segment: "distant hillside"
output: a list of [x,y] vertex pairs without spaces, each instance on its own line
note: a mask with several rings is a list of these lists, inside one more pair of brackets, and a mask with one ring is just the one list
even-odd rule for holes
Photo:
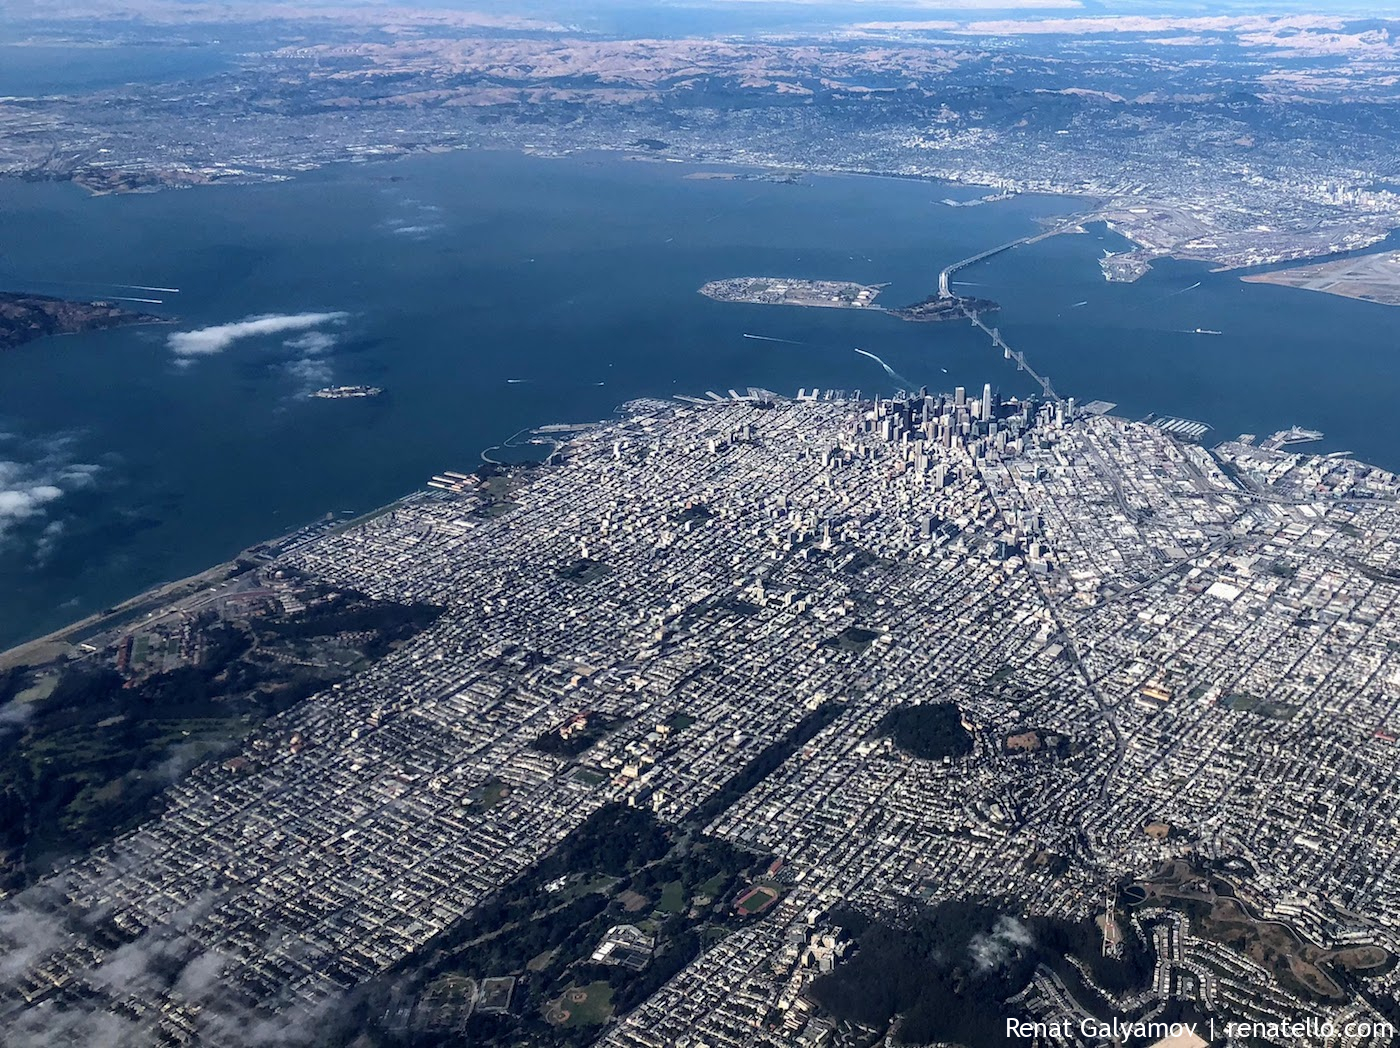
[[64,334],[136,324],[167,322],[166,318],[126,310],[109,301],[98,300],[89,302],[73,301],[47,296],[6,292],[0,292],[0,350],[14,348],[24,343],[49,335]]

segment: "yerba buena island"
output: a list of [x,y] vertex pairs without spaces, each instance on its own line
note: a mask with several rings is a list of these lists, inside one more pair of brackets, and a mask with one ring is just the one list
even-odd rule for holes
[[1295,454],[1244,437],[1208,451],[1154,426],[1087,411],[1071,401],[1002,400],[987,388],[869,398],[826,389],[632,401],[615,420],[577,428],[541,466],[449,473],[363,522],[303,530],[86,638],[77,657],[130,692],[193,670],[190,651],[225,650],[188,702],[257,672],[330,654],[351,668],[373,646],[378,660],[290,706],[275,682],[252,689],[267,708],[234,757],[200,766],[171,790],[160,814],[13,897],[4,910],[4,1027],[66,1030],[80,1043],[233,1043],[315,1028],[333,1043],[470,1035],[472,1044],[753,1045],[868,1043],[898,1016],[901,1041],[1000,1044],[1018,1022],[1052,1044],[1103,1043],[1080,1031],[1293,1020],[1377,1032],[1330,1043],[1386,1045],[1394,1018],[1396,681],[1400,678],[1400,478],[1349,459]]

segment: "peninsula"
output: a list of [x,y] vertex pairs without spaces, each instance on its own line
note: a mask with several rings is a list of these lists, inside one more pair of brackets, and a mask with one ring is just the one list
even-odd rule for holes
[[1400,305],[1400,251],[1365,254],[1309,265],[1243,276],[1242,280],[1253,283],[1266,283],[1314,291],[1386,305]]
[[75,301],[48,296],[0,291],[0,350],[11,349],[30,341],[50,335],[66,334],[138,324],[169,322],[167,318],[126,310],[107,300]]

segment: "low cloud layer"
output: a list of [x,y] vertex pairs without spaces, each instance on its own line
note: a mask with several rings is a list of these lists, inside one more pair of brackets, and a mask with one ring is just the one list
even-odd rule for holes
[[28,482],[16,474],[7,475],[7,470],[14,470],[19,464],[0,461],[0,484],[15,484],[0,491],[0,534],[8,524],[35,516],[42,512],[42,506],[62,496],[62,490],[53,484]]
[[348,314],[341,312],[308,312],[297,314],[272,314],[250,317],[241,321],[171,334],[168,338],[168,345],[172,353],[183,358],[212,355],[222,352],[236,342],[243,339],[312,329],[344,320]]
[[[275,1015],[257,1014],[229,978],[235,959],[203,944],[196,928],[220,905],[220,897],[212,891],[160,920],[134,939],[109,950],[98,950],[98,961],[90,967],[79,966],[68,991],[35,1006],[4,1009],[0,1042],[7,1048],[55,1048],[70,1045],[143,1048],[155,1042],[156,1012],[140,1017],[115,1005],[130,995],[147,1000],[193,1003],[200,1044],[216,1044],[231,1048],[304,1048],[343,1000],[334,996],[314,1006],[294,1005]],[[45,966],[86,939],[113,912],[102,907],[85,915],[63,903],[61,877],[0,902],[0,987],[12,993],[15,985],[33,976],[36,966]]]
[[444,228],[441,216],[443,211],[441,207],[410,198],[402,198],[396,202],[402,214],[384,220],[383,227],[393,235],[419,241],[425,240]]
[[319,387],[330,385],[333,377],[331,364],[326,355],[336,344],[335,336],[319,331],[309,331],[284,342],[284,346],[298,354],[298,358],[288,363],[285,369],[299,382],[303,393],[308,393]]
[[988,972],[1003,966],[1014,957],[1019,950],[1032,946],[1035,940],[1030,930],[1021,922],[1011,917],[1001,916],[997,920],[990,934],[979,934],[970,941],[969,950],[976,969],[980,972]]
[[[25,525],[39,526],[65,494],[91,484],[100,468],[95,464],[64,462],[69,440],[60,438],[46,445],[13,444],[10,454],[33,454],[35,458],[27,462],[16,458],[0,457],[0,547]],[[42,559],[50,554],[62,536],[62,522],[49,520],[37,537],[36,555]]]

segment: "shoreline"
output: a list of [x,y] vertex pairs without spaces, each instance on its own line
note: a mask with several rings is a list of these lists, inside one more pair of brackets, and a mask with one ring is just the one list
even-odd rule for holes
[[88,334],[141,326],[175,324],[179,319],[127,308],[118,297],[73,298],[26,291],[0,290],[0,353],[14,351],[54,336]]
[[[642,151],[632,146],[597,145],[549,152],[525,146],[465,143],[403,149],[397,152],[336,158],[287,172],[266,172],[252,177],[247,171],[228,177],[218,175],[186,181],[160,180],[128,188],[91,186],[79,177],[47,178],[25,173],[3,173],[0,178],[26,182],[72,183],[91,197],[116,197],[220,187],[270,185],[294,180],[308,173],[345,167],[395,163],[433,155],[473,152],[507,153],[542,160],[596,157],[690,169],[682,178],[689,181],[764,180],[776,184],[800,184],[800,178],[821,177],[886,179],[943,186],[973,192],[1000,188],[998,183],[956,180],[940,175],[846,167],[810,167],[789,163],[678,158]],[[1374,244],[1348,252],[1328,252],[1290,257],[1273,262],[1225,264],[1188,254],[1153,254],[1142,272],[1127,280],[1109,277],[1109,282],[1131,282],[1141,278],[1157,260],[1198,263],[1213,273],[1229,273],[1244,270],[1300,267],[1384,249],[1384,244],[1400,235],[1400,225]],[[974,198],[966,203],[994,203],[1019,197],[1043,197],[1071,201],[1091,208],[1079,215],[1081,223],[1106,221],[1100,212],[1111,200],[1102,195],[1064,189],[1010,190],[993,202]],[[1134,246],[1135,251],[1151,251],[1150,245],[1110,224],[1109,228]]]
[[[84,630],[95,626],[109,616],[102,612],[96,612],[84,618],[52,630],[42,635],[21,641],[0,652],[0,669],[9,665],[14,658],[31,655],[31,649],[47,644],[51,645],[67,643],[76,636],[80,637]],[[231,568],[247,549],[223,561],[185,577],[155,583],[135,595],[129,596],[106,610],[120,613],[131,610],[142,602],[186,584],[192,584],[214,573]],[[862,171],[835,171],[813,170],[804,173],[812,175],[851,177],[874,175],[921,182],[945,181],[948,185],[963,185],[929,177]],[[600,150],[595,152],[595,161],[600,164],[610,164],[624,158],[624,151]],[[344,164],[361,164],[383,160],[412,160],[420,154],[406,156],[371,158],[363,160],[348,160],[314,170],[323,170]],[[478,147],[478,151],[521,156],[533,155],[523,150],[486,147]],[[588,152],[581,151],[564,157],[534,154],[542,159],[563,159],[588,160]],[[864,310],[888,313],[894,312],[881,306],[866,306]],[[172,324],[179,322],[170,318],[159,318],[146,323]],[[692,162],[672,167],[696,169],[700,164]],[[254,543],[248,549],[255,549],[268,543]],[[467,153],[469,147],[452,152]],[[750,170],[769,170],[762,167],[751,167]],[[287,534],[294,534],[302,528],[296,528]],[[488,447],[485,452],[490,453],[494,448]],[[732,169],[741,165],[726,165]],[[819,307],[828,305],[820,302]]]
[[[155,602],[167,602],[183,588],[193,592],[241,573],[262,556],[265,549],[291,539],[307,529],[325,522],[323,518],[302,524],[288,532],[253,544],[225,560],[187,576],[157,583],[117,603],[43,635],[24,641],[0,651],[0,671],[50,660],[81,646],[81,639],[73,636],[114,627],[123,618]],[[399,499],[343,523],[348,526],[398,505]]]
[[135,611],[158,598],[166,598],[184,587],[200,588],[220,574],[236,569],[241,553],[234,558],[212,566],[192,575],[158,584],[102,611],[96,612],[59,629],[20,643],[0,652],[0,671],[52,660],[81,645],[72,635],[93,630],[109,620],[116,620]]
[[[107,608],[45,634],[0,650],[0,671],[55,661],[84,643],[75,634],[98,634],[117,627],[123,618],[170,603],[174,600],[220,583],[275,559],[268,552],[317,528],[327,533],[343,531],[390,512],[409,500],[434,494],[430,485],[414,489],[382,505],[337,520],[332,513],[246,547],[232,557],[190,575],[156,584]],[[548,465],[567,442],[564,438],[601,423],[558,423],[520,429],[504,441],[486,447],[479,453],[484,465],[500,469]],[[552,444],[550,453],[540,461],[499,462],[488,457],[491,451],[534,444]],[[549,435],[540,439],[519,440],[524,434]],[[1217,463],[1221,461],[1214,448],[1207,447],[1206,451]],[[1278,455],[1303,455],[1280,447]],[[1104,412],[1128,422],[1127,416]],[[618,405],[613,414],[621,413],[626,405]]]

